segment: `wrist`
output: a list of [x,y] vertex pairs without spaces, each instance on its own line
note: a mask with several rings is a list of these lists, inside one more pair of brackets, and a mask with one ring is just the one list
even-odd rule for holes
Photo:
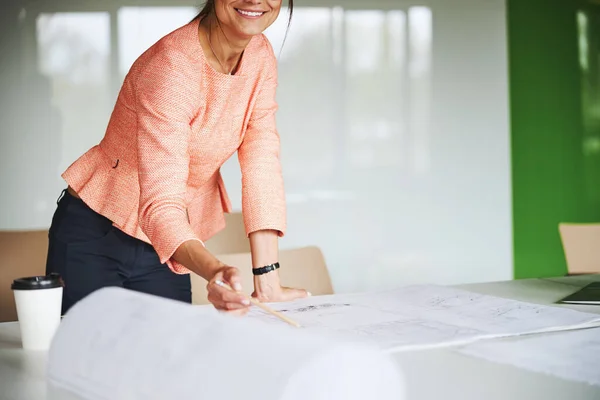
[[258,276],[265,275],[271,272],[275,271],[280,268],[279,262],[275,262],[275,263],[270,264],[260,267],[253,267],[252,272],[254,276]]
[[259,297],[267,298],[272,297],[272,295],[281,289],[281,285],[280,281],[279,272],[275,270],[268,273],[261,275],[257,275],[253,277],[254,283],[255,292]]
[[255,283],[259,285],[270,286],[275,286],[279,284],[279,273],[278,269],[280,268],[279,262],[274,262],[269,264],[264,265],[258,265],[254,264],[252,270],[253,275]]
[[200,259],[196,261],[197,269],[202,273],[195,272],[202,277],[207,281],[210,281],[217,273],[223,269],[226,265],[219,260],[211,254],[207,254],[207,256]]
[[189,240],[179,246],[173,255],[173,259],[186,267],[190,270],[208,281],[221,269],[226,266],[208,251],[200,241],[194,240]]

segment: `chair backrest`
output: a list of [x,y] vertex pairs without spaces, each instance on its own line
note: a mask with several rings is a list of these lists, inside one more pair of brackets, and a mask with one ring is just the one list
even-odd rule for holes
[[225,215],[226,227],[221,231],[205,242],[206,248],[213,254],[228,254],[249,252],[250,248],[249,241],[246,234],[242,215],[239,211],[235,213],[226,213]]
[[592,223],[588,224],[566,223],[560,223],[559,230],[563,246],[568,269],[568,273],[573,275],[580,274],[591,274],[600,273],[600,224]]
[[48,244],[48,230],[41,230],[39,231],[0,231],[0,322],[16,321],[17,317],[13,294],[10,286],[13,280],[20,277],[30,276],[45,275],[45,268]]
[[[324,295],[333,293],[333,288],[323,255],[319,248],[313,246],[300,248],[284,250],[280,250],[279,259],[281,266],[279,270],[282,285],[306,289],[314,295]],[[217,258],[227,265],[236,266],[241,272],[244,293],[251,294],[253,290],[253,281],[251,257],[250,253],[216,255]],[[206,280],[192,273],[192,304],[208,304],[206,286]]]

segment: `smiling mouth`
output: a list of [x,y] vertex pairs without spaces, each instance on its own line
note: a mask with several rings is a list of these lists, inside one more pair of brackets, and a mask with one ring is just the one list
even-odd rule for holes
[[253,18],[257,18],[260,17],[265,14],[265,12],[257,11],[250,11],[238,9],[235,9],[239,14],[245,17]]

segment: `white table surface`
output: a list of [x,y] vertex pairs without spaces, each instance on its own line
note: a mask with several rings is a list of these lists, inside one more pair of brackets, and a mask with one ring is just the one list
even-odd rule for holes
[[[408,400],[432,400],[436,399],[453,400],[543,400],[600,400],[600,387],[567,380],[503,364],[495,363],[461,354],[450,350],[429,350],[411,353],[400,353],[395,356],[408,380]],[[600,281],[600,276],[594,276],[523,280],[482,284],[462,285],[457,287],[475,292],[539,304],[550,305],[593,281]],[[600,306],[566,305],[553,305],[585,312],[600,314]],[[503,340],[519,340],[517,337]]]
[[[600,387],[569,381],[507,365],[499,364],[468,356],[447,349],[421,351],[410,353],[400,353],[394,356],[405,373],[407,379],[408,400],[432,400],[436,399],[453,400],[532,400],[536,399],[551,400],[600,400]],[[42,352],[25,351],[21,348],[18,323],[0,323],[0,400],[42,400],[46,398],[45,376],[46,354]],[[551,304],[593,281],[600,281],[600,276],[522,280],[457,286],[475,292],[541,304]],[[582,311],[600,314],[600,306],[559,305]]]

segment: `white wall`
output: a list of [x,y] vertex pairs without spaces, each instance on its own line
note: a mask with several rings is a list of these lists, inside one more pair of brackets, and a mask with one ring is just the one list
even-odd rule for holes
[[[512,275],[512,249],[505,9],[504,0],[435,0],[412,5],[402,1],[310,1],[298,2],[291,31],[280,55],[279,124],[282,140],[282,154],[289,208],[288,234],[282,241],[282,247],[316,244],[323,247],[337,291],[365,290],[415,282],[453,283],[510,279]],[[21,13],[20,44],[11,49],[14,60],[25,60],[19,71],[22,80],[18,91],[27,95],[22,103],[3,93],[0,105],[16,107],[16,128],[7,123],[1,131],[2,193],[0,200],[0,229],[29,229],[49,226],[55,201],[64,185],[58,176],[70,163],[102,137],[118,87],[131,62],[161,35],[188,21],[195,11],[191,2],[179,1],[179,6],[160,9],[120,8],[126,2],[79,2],[75,6],[66,0],[34,3]],[[240,174],[236,159],[230,160],[222,169],[235,209],[240,207]],[[268,32],[276,50],[280,49],[285,26],[284,15]],[[37,71],[49,78],[49,95],[42,93],[40,81],[32,78]],[[129,2],[137,6],[160,5],[158,0]]]

